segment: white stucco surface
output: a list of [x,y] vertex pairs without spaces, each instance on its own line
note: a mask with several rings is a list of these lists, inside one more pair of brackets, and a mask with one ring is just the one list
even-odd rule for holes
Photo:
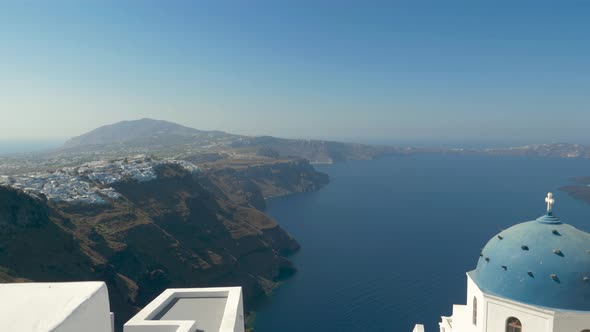
[[412,332],[424,332],[424,326],[421,324],[416,324]]
[[70,283],[22,283],[0,284],[0,331],[37,332],[111,332],[111,318],[107,287],[103,282],[72,282]]
[[[440,332],[506,332],[506,322],[509,317],[516,317],[521,321],[524,332],[580,332],[586,329],[590,329],[590,312],[580,311],[570,311],[534,306],[485,293],[475,283],[467,274],[467,297],[465,305],[453,305],[453,312],[451,317],[441,317]],[[474,299],[477,299],[477,319],[474,325],[473,319]]]
[[219,331],[227,300],[227,297],[202,297],[198,298],[179,298],[172,302],[170,306],[157,317],[157,320],[195,320],[199,330],[206,332],[215,332]]
[[213,332],[244,332],[244,320],[241,287],[223,287],[221,288],[203,288],[167,289],[124,325],[124,332],[194,332],[198,331]]

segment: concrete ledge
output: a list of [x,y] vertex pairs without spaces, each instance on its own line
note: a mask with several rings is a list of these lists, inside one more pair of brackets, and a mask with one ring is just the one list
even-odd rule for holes
[[[168,289],[161,294],[124,325],[124,332],[195,332],[199,331],[210,332],[244,332],[244,320],[241,287],[224,287],[222,288],[200,288]],[[174,311],[176,305],[183,299],[202,299],[203,303],[199,306],[195,306],[195,311],[191,313],[190,308],[176,308],[174,316],[167,313]],[[208,305],[207,300],[225,298],[224,312],[206,312]],[[216,326],[214,331],[205,329],[204,326]],[[183,317],[177,320],[168,319],[167,316]]]
[[76,332],[80,331],[93,332],[103,332],[112,330],[111,317],[107,287],[104,282],[64,282],[62,283],[14,283],[0,284],[0,331],[37,332]]

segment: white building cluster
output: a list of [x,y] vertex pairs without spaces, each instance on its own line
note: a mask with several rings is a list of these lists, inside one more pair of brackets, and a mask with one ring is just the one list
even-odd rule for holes
[[199,168],[190,162],[179,160],[155,160],[144,155],[138,155],[121,160],[109,161],[96,161],[73,167],[66,167],[52,172],[38,172],[20,175],[8,176],[0,176],[0,185],[5,185],[20,189],[34,196],[45,195],[48,199],[53,201],[78,202],[92,204],[103,204],[109,199],[117,199],[121,195],[110,186],[116,182],[128,179],[144,182],[153,180],[157,178],[155,167],[162,164],[178,164],[192,173],[198,172]]
[[185,169],[192,173],[196,173],[200,171],[200,168],[194,164],[190,162],[184,160],[166,159],[162,162],[170,164],[175,164],[179,165]]

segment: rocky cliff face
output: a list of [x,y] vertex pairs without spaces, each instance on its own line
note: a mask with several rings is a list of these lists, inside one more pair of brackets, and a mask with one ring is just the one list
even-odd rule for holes
[[196,176],[175,165],[166,165],[158,169],[158,180],[140,183],[133,181],[120,182],[114,186],[124,197],[105,205],[72,205],[64,203],[49,203],[43,199],[33,198],[19,191],[2,187],[0,191],[0,281],[21,281],[25,279],[40,281],[103,280],[108,284],[112,310],[116,313],[118,327],[167,287],[195,287],[237,285],[243,286],[246,306],[251,306],[256,299],[269,293],[279,279],[294,272],[294,267],[285,256],[299,249],[298,243],[274,221],[259,210],[264,204],[263,198],[271,193],[284,193],[317,189],[327,181],[327,177],[317,172],[303,160],[239,169],[219,168]]
[[18,190],[8,187],[0,187],[0,215],[5,216],[4,218],[0,218],[0,234],[14,233],[29,228],[38,228],[44,226],[47,222],[48,217],[46,208],[39,204],[38,200]]
[[232,167],[212,167],[206,171],[206,184],[212,191],[221,190],[221,194],[243,204],[249,204],[261,210],[265,209],[265,199],[284,195],[296,192],[304,192],[315,191],[329,182],[328,175],[315,170],[308,160],[302,159],[292,159],[294,160],[269,162],[261,165],[236,165]]
[[79,247],[73,234],[61,228],[59,224],[63,223],[47,205],[45,200],[33,198],[20,191],[5,187],[0,187],[0,271],[2,271],[1,280],[10,281],[22,278],[43,281],[54,280],[58,275],[60,280],[88,280],[93,274],[93,262]]

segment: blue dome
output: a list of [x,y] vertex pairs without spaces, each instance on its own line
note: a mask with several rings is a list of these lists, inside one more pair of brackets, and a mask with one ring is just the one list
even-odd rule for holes
[[468,273],[481,290],[490,294],[528,304],[556,309],[590,311],[590,234],[563,223],[557,218],[549,214],[534,221],[521,223],[501,232],[490,240],[481,252],[476,269]]

